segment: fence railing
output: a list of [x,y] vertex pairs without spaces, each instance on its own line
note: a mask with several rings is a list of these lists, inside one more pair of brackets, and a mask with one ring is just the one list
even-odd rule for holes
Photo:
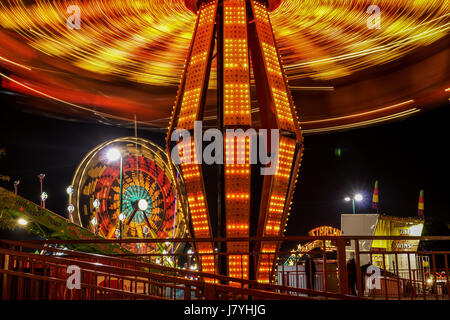
[[[270,283],[262,283],[252,280],[205,273],[192,268],[201,255],[192,248],[193,253],[137,254],[101,255],[57,248],[50,245],[69,247],[76,243],[122,243],[167,242],[167,239],[80,240],[62,241],[22,241],[0,240],[0,299],[283,299],[448,299],[449,280],[448,275],[448,251],[359,251],[359,241],[379,239],[391,240],[450,241],[450,237],[366,237],[338,236],[332,237],[298,237],[264,238],[270,241],[278,241],[285,250],[278,253]],[[298,256],[293,265],[285,265],[283,258],[293,254],[289,249],[300,241],[323,240],[323,250],[293,253]],[[79,290],[67,288],[68,266],[80,267],[82,278]],[[207,241],[217,244],[231,239],[170,239],[169,242],[196,242]],[[253,252],[232,253],[255,260],[266,253]],[[263,238],[235,238],[231,241],[248,241],[252,244]],[[215,252],[217,261],[226,261],[227,253]],[[349,263],[349,254],[354,254],[354,270]],[[175,267],[164,265],[164,259],[171,259]],[[326,247],[330,240],[334,246],[332,250]],[[160,263],[155,263],[157,257]]]

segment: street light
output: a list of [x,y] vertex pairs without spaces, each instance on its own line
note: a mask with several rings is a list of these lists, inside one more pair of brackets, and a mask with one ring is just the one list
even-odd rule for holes
[[15,193],[17,196],[18,192],[18,186],[20,183],[20,181],[18,180],[16,181],[14,181],[14,187]]
[[69,196],[73,194],[74,190],[73,186],[69,186],[66,188],[66,192]]
[[119,150],[115,148],[112,148],[107,151],[107,155],[106,155],[108,160],[112,162],[114,162],[118,160],[122,156]]
[[67,210],[69,214],[69,220],[73,221],[72,216],[73,211],[74,213],[75,208],[73,204],[69,204],[67,208]]
[[72,214],[74,210],[75,209],[73,204],[69,204],[71,205],[68,205],[67,210],[69,213],[70,214]]
[[348,202],[352,201],[353,213],[354,214],[356,214],[356,203],[354,202],[359,202],[363,200],[363,196],[359,193],[356,193],[353,198],[351,198],[348,196],[347,196],[343,199],[347,202]]
[[112,148],[107,151],[107,152],[106,156],[109,162],[114,162],[120,159],[120,186],[119,217],[119,238],[122,239],[123,224],[123,220],[125,219],[124,215],[122,214],[123,192],[123,156],[121,152],[116,148]]
[[42,208],[46,209],[45,208],[45,202],[48,197],[48,194],[46,192],[42,192],[41,194],[41,198]]
[[41,207],[43,207],[42,197],[43,191],[43,181],[45,177],[45,174],[42,174],[42,173],[37,176],[40,182],[40,187],[41,203]]
[[97,218],[98,214],[98,210],[100,206],[100,201],[97,199],[96,198],[93,202],[94,212],[94,217],[91,221],[92,224],[94,228],[94,232],[96,235],[97,229],[96,227],[98,222]]

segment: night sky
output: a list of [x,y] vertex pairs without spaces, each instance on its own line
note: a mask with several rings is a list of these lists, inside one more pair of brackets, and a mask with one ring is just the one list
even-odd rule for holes
[[[405,217],[417,216],[417,205],[420,188],[425,190],[425,216],[442,226],[431,233],[438,235],[449,234],[448,230],[450,206],[449,196],[450,192],[448,174],[448,121],[450,114],[448,104],[404,120],[366,128],[330,134],[305,136],[305,149],[299,181],[295,192],[292,210],[287,229],[287,235],[305,235],[309,229],[322,225],[340,226],[340,213],[351,213],[351,204],[342,200],[346,196],[360,191],[366,199],[356,207],[359,213],[371,213],[371,199],[375,180],[379,180],[380,213]],[[11,177],[11,182],[0,182],[0,186],[13,191],[13,180],[20,180],[19,194],[32,201],[39,202],[39,188],[38,173],[45,173],[44,190],[50,195],[45,205],[52,211],[67,216],[66,206],[67,196],[64,190],[70,183],[77,166],[88,151],[104,141],[123,136],[133,136],[135,130],[106,125],[63,120],[25,112],[18,108],[11,97],[0,95],[0,148],[6,149],[6,156],[0,159],[0,173]],[[140,137],[152,140],[162,145],[165,138],[163,134],[141,129],[138,133]],[[341,151],[340,157],[335,151],[338,147]]]

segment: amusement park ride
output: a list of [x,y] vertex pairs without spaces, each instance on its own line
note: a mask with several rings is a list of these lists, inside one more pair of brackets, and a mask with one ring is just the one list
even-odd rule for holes
[[[187,233],[187,226],[182,207],[186,207],[186,201],[182,179],[177,171],[172,173],[165,153],[161,148],[145,139],[133,137],[115,139],[102,144],[91,150],[78,167],[73,179],[69,194],[70,219],[74,223],[89,229],[94,233],[106,239],[124,238],[145,239],[152,238],[167,239],[168,243],[146,243],[122,244],[126,249],[138,254],[150,254],[158,252],[175,252],[180,249],[180,243],[168,242],[172,238],[184,238]],[[122,209],[120,209],[120,169],[118,163],[111,163],[106,157],[109,150],[120,150],[123,161]],[[182,192],[178,193],[176,189],[176,179],[178,179]]]
[[[119,229],[120,239],[165,239],[166,242],[125,242],[119,246],[102,247],[106,252],[148,254],[182,251],[184,244],[170,239],[191,238],[197,254],[199,271],[212,275],[205,281],[219,282],[220,276],[232,277],[244,287],[253,280],[262,283],[273,283],[280,241],[264,240],[283,236],[288,218],[303,151],[303,136],[296,110],[302,110],[304,125],[310,133],[331,131],[372,124],[413,114],[446,96],[449,48],[442,49],[448,28],[448,2],[439,0],[416,2],[416,13],[401,10],[397,1],[385,1],[384,16],[389,27],[380,31],[367,29],[365,11],[368,1],[358,0],[350,13],[345,0],[315,8],[315,1],[252,0],[153,0],[145,2],[92,0],[81,3],[83,33],[61,27],[55,17],[64,17],[66,1],[37,1],[36,16],[24,9],[27,5],[24,0],[9,6],[0,3],[0,62],[9,72],[0,71],[2,88],[68,106],[66,115],[130,125],[130,115],[137,116],[139,125],[168,129],[166,151],[146,140],[136,137],[121,138],[96,146],[81,162],[68,189],[70,223],[53,217],[43,209],[33,215],[35,208],[1,190],[0,196],[16,206],[10,213],[14,219],[25,206],[37,234],[45,236],[52,232],[56,239],[116,238]],[[179,129],[194,134],[196,121],[203,121],[221,132],[225,163],[213,167],[218,191],[207,188],[208,164],[183,162],[178,166],[173,163],[172,150],[177,147],[182,158],[196,159],[200,150],[195,141],[172,141]],[[278,150],[272,150],[268,141],[265,152],[278,154],[273,164],[250,164],[251,139],[249,135],[231,135],[229,130],[245,132],[252,129],[279,130]],[[417,48],[429,45],[431,59],[413,62],[386,75],[369,68],[396,61]],[[123,166],[105,161],[105,153],[114,146],[120,150]],[[259,168],[274,164],[278,171],[273,175],[259,176]],[[168,101],[173,101],[175,85],[179,85],[173,110],[169,118]],[[413,77],[424,65],[433,76]],[[217,249],[213,238],[225,238]],[[232,240],[250,237],[261,239],[257,241]],[[310,90],[316,93],[303,96],[297,92]],[[351,15],[357,21],[348,28]],[[296,93],[291,95],[287,80]],[[296,109],[294,99],[303,103]],[[398,81],[406,76],[412,81]],[[359,72],[368,78],[361,81]],[[41,108],[48,111],[50,103]]]
[[[203,1],[186,1],[187,6],[197,14],[197,21],[168,132],[167,145],[168,155],[172,149],[171,139],[174,129],[184,129],[194,133],[194,122],[203,120],[211,66],[215,51],[217,58],[217,127],[223,137],[225,164],[219,167],[219,193],[217,201],[219,220],[218,234],[214,235],[207,200],[212,195],[206,191],[202,169],[203,165],[195,163],[181,163],[181,171],[185,184],[192,222],[194,238],[210,238],[223,235],[227,238],[245,238],[251,235],[271,237],[282,236],[285,227],[302,154],[302,138],[298,118],[288,87],[269,17],[269,11],[277,7],[281,1],[237,0],[222,1],[207,0]],[[251,112],[250,70],[252,65],[262,129],[279,129],[279,150],[271,150],[268,146],[268,152],[278,152],[276,175],[265,175],[262,190],[251,191],[250,138],[247,134],[236,135],[227,133],[229,129],[244,131],[253,127]],[[248,242],[230,241],[220,250],[228,254],[226,275],[248,279],[250,272],[249,256],[237,254],[250,251]],[[265,241],[251,249],[267,253],[257,261],[253,271],[260,282],[270,282],[276,260],[277,243]],[[221,272],[213,255],[202,255],[200,263],[203,272],[216,273]],[[198,152],[196,142],[182,140],[178,145],[182,157],[194,158]],[[214,243],[197,243],[198,251],[203,254],[214,253]],[[250,223],[252,214],[258,214],[257,227],[253,231]],[[251,209],[251,200],[260,199],[259,210]]]
[[[0,48],[1,88],[18,93],[17,100],[27,99],[26,107],[64,117],[132,126],[136,114],[139,125],[158,128],[165,133],[198,16],[192,10],[194,2],[186,4],[184,0],[94,0],[78,1],[79,15],[69,10],[67,1],[30,0],[0,2]],[[450,5],[447,0],[414,1],[408,0],[383,0],[379,12],[368,9],[375,3],[368,0],[334,0],[280,0],[279,7],[269,13],[278,49],[283,59],[283,65],[299,115],[303,134],[325,132],[360,127],[409,116],[448,101],[448,74],[450,50],[448,46],[448,13]],[[216,121],[216,66],[214,58],[210,75],[210,88],[206,105],[206,118]],[[81,27],[69,29],[66,24],[79,18]],[[257,116],[256,101],[252,99],[252,117]],[[272,1],[270,10],[278,4]]]

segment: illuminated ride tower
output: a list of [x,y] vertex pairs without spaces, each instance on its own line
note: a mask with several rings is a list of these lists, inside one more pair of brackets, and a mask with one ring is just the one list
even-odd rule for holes
[[[185,65],[167,136],[167,146],[169,156],[176,142],[182,161],[187,156],[196,161],[180,164],[187,194],[193,239],[214,237],[243,238],[251,235],[259,237],[275,237],[282,236],[285,228],[302,154],[303,142],[298,119],[276,44],[269,16],[269,12],[277,7],[281,1],[245,0],[185,0],[187,7],[197,14],[196,26]],[[197,241],[196,248],[200,255],[199,266],[203,272],[224,274],[233,277],[269,282],[272,278],[279,245],[275,241],[263,240],[251,247],[248,241],[227,241],[219,250],[228,254],[226,259],[217,259],[207,253],[214,253],[214,243]],[[224,165],[218,165],[218,196],[206,190],[202,167],[207,164],[197,163],[198,146],[193,139],[171,142],[172,133],[177,129],[186,129],[193,135],[195,122],[204,120],[205,103],[212,61],[215,57],[217,66],[217,127],[223,134]],[[249,160],[250,140],[248,136],[225,135],[227,129],[241,129],[245,131],[253,127],[252,120],[250,81],[252,65],[260,124],[259,129],[279,129],[279,147],[275,174],[263,176],[262,188],[257,192],[252,191],[251,166]],[[206,199],[217,196],[218,231],[213,235],[210,213]],[[255,251],[258,258],[251,263],[248,256],[239,253]],[[256,219],[258,225],[250,226],[251,218]],[[268,142],[267,151],[274,152]],[[257,209],[251,205],[253,201],[258,203]]]

